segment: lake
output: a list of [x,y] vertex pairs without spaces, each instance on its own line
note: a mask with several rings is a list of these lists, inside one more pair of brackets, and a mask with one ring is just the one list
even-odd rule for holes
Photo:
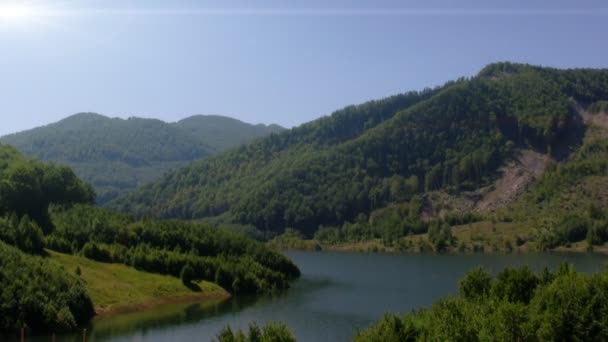
[[[285,253],[293,259],[302,271],[302,276],[288,292],[279,295],[238,298],[216,303],[171,305],[145,312],[98,319],[90,327],[89,341],[107,342],[138,341],[211,341],[223,326],[228,324],[235,328],[246,328],[249,322],[255,321],[260,324],[275,320],[285,321],[300,341],[349,341],[358,329],[363,329],[382,316],[384,312],[405,313],[420,307],[427,307],[440,297],[457,294],[457,282],[467,270],[480,265],[495,272],[509,266],[527,265],[534,270],[539,271],[546,266],[553,270],[563,261],[574,264],[577,271],[586,272],[602,271],[608,261],[608,257],[597,255],[575,254],[443,255],[417,255],[367,254],[293,251]],[[60,336],[57,341],[80,341],[80,335]],[[48,337],[33,340],[49,341]]]

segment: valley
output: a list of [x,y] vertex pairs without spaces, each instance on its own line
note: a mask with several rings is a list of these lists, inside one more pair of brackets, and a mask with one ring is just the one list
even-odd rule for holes
[[[172,125],[148,119],[110,119],[94,114],[79,114],[61,122],[4,138],[18,148],[0,144],[0,253],[9,266],[0,275],[5,305],[0,307],[0,330],[7,332],[26,325],[33,334],[61,333],[60,340],[74,338],[69,332],[88,326],[92,335],[108,341],[138,335],[149,319],[169,322],[156,333],[194,334],[179,322],[201,322],[206,337],[261,333],[285,337],[312,338],[319,340],[371,340],[368,334],[401,334],[385,324],[419,324],[411,333],[438,334],[429,323],[445,310],[431,302],[451,293],[466,270],[478,265],[505,270],[497,275],[482,274],[492,287],[511,286],[503,274],[525,275],[544,291],[555,281],[575,281],[590,287],[587,273],[601,268],[608,249],[608,129],[604,101],[608,96],[608,71],[583,69],[562,70],[521,64],[499,63],[486,66],[477,76],[448,82],[441,86],[348,107],[287,131],[273,126],[240,126],[227,134],[212,123],[220,118],[193,117]],[[340,300],[323,304],[326,315],[349,301],[378,301],[378,311],[349,307],[331,319],[344,322],[329,335],[314,335],[328,327],[302,328],[296,318],[313,319],[298,303],[328,288]],[[435,276],[447,285],[421,303],[411,302],[411,293],[422,291],[420,286],[403,292],[409,271],[418,276],[414,283],[427,288],[434,280],[423,277],[427,263],[444,272]],[[405,306],[393,307],[369,286],[371,280],[402,285],[383,289]],[[375,263],[383,268],[410,267],[400,279],[371,277]],[[362,332],[385,311],[401,312],[430,305],[431,314],[387,316]],[[110,334],[98,327],[115,325],[113,317],[125,315],[131,323]],[[543,274],[508,267],[534,264],[552,267]],[[103,177],[117,177],[121,191],[110,194]],[[463,299],[454,309],[491,310]],[[568,271],[557,260],[575,263],[582,273]],[[277,304],[287,300],[285,312],[276,325]],[[347,288],[360,283],[360,276],[367,287],[355,295]],[[252,141],[245,131],[252,127],[265,131]],[[23,285],[35,270],[44,270],[30,286]],[[195,137],[217,133],[214,145]],[[312,270],[329,267],[320,279]],[[182,310],[197,313],[182,320]],[[527,301],[521,310],[537,310]],[[503,311],[517,302],[508,298]],[[246,327],[252,320],[264,325]],[[40,290],[49,282],[53,291]],[[150,176],[132,176],[141,170]],[[368,265],[363,274],[354,270]],[[125,176],[138,181],[124,183]],[[229,312],[239,319],[226,319]]]

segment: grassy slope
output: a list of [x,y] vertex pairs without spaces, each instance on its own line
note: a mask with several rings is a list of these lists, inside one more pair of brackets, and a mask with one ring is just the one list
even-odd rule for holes
[[84,281],[98,313],[105,312],[130,311],[158,304],[179,301],[179,298],[192,300],[214,298],[225,298],[229,296],[227,292],[216,284],[205,281],[197,282],[198,289],[194,290],[183,285],[180,279],[173,277],[143,272],[121,264],[112,264],[96,262],[85,258],[48,251],[53,261],[65,267],[69,271],[74,272],[78,266],[81,270],[81,276]]

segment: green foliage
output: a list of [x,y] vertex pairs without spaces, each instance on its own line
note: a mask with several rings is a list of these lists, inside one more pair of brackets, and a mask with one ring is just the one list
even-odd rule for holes
[[480,299],[484,299],[490,295],[490,291],[492,287],[492,275],[480,268],[476,268],[469,271],[465,274],[464,278],[459,281],[459,292],[461,297],[468,300]]
[[382,319],[371,327],[363,331],[358,332],[354,341],[380,342],[412,342],[421,338],[420,334],[416,326],[413,315],[407,316],[400,318],[394,315],[385,314]]
[[183,284],[187,286],[191,284],[194,279],[195,281],[196,274],[194,269],[189,265],[184,265],[186,266],[183,266],[180,272],[180,280],[181,278]]
[[251,323],[247,331],[239,330],[235,332],[228,326],[224,327],[217,336],[217,342],[295,342],[296,340],[293,334],[285,324],[280,322],[271,322],[260,328],[256,323]]
[[74,173],[68,168],[55,166],[51,164],[44,164],[37,161],[27,159],[18,154],[13,148],[5,145],[0,145],[0,216],[9,215],[14,213],[20,218],[27,215],[46,231],[52,228],[49,222],[47,213],[48,207],[51,203],[66,205],[77,203],[92,203],[96,195],[91,187],[76,177]]
[[39,226],[26,215],[19,220],[15,214],[6,218],[0,218],[0,241],[3,241],[8,244],[16,247],[28,253],[39,254],[43,253],[44,243],[44,238],[43,233]]
[[253,293],[287,289],[290,281],[300,275],[300,271],[288,258],[241,234],[188,222],[150,220],[138,221],[127,215],[113,213],[103,209],[82,205],[76,205],[67,209],[59,206],[51,207],[51,216],[56,229],[45,239],[49,248],[67,253],[80,254],[92,260],[126,264],[141,270],[184,278],[183,271],[187,270],[187,280],[205,280],[214,281],[226,289],[235,293]]
[[[413,312],[402,317],[387,315],[368,329],[360,332],[355,336],[355,341],[599,341],[608,339],[608,273],[585,275],[577,273],[566,264],[553,274],[546,272],[535,274],[526,268],[518,269],[504,269],[493,281],[487,273],[479,269],[471,270],[460,282],[461,296],[438,301],[430,309]],[[488,291],[488,284],[492,284],[492,290]]]
[[436,252],[437,251],[443,251],[447,247],[451,245],[453,241],[451,228],[449,224],[445,223],[441,224],[440,222],[435,222],[430,225],[428,232],[428,237]]
[[540,282],[539,277],[535,274],[527,267],[523,267],[519,269],[507,268],[497,274],[496,280],[493,284],[491,293],[493,297],[511,302],[520,302],[525,304],[529,303],[534,294],[535,289]]
[[[293,227],[311,238],[320,226],[344,228],[346,221],[353,224],[347,230],[362,232],[362,227],[353,223],[359,214],[371,215],[375,211],[406,201],[412,202],[421,191],[436,190],[472,190],[491,183],[498,175],[498,168],[511,158],[513,148],[530,148],[560,156],[570,147],[580,144],[582,125],[572,105],[571,97],[585,104],[608,98],[608,72],[604,70],[561,70],[513,64],[496,64],[484,69],[478,77],[451,82],[437,89],[409,93],[346,108],[329,116],[282,133],[258,140],[253,143],[167,174],[160,180],[114,202],[110,206],[142,216],[158,216],[164,218],[200,218],[221,215],[237,223],[250,224],[264,231],[282,232],[287,227]],[[389,243],[398,233],[386,231],[384,235]]]
[[218,152],[262,136],[282,131],[280,126],[251,125],[233,119],[217,116],[195,116],[176,123],[166,123],[159,120],[134,118],[126,120],[116,118],[112,119],[94,113],[81,113],[50,125],[3,137],[0,141],[14,146],[27,156],[72,167],[79,176],[94,185],[99,195],[98,202],[104,203],[120,194],[133,189],[144,183],[155,180],[166,172],[185,165],[189,162],[207,157]]
[[84,285],[78,278],[52,263],[40,257],[29,256],[12,247],[0,242],[0,331],[9,331],[13,332],[24,326],[37,332],[51,331],[58,332],[71,330],[80,325],[87,323],[94,314],[93,305],[85,289]]

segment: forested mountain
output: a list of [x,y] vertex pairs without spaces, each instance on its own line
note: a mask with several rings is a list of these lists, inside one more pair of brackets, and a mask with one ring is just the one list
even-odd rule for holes
[[501,175],[501,168],[516,158],[521,151],[534,151],[558,162],[567,160],[581,145],[588,126],[579,111],[601,109],[608,96],[608,70],[575,69],[563,70],[499,62],[485,67],[477,76],[448,83],[441,87],[408,93],[343,109],[329,116],[171,172],[159,180],[113,202],[109,206],[144,216],[191,219],[219,216],[222,220],[255,225],[258,229],[281,232],[290,226],[310,237],[321,226],[341,226],[347,223],[371,225],[379,212],[398,204],[401,209],[385,218],[396,221],[401,234],[424,232],[430,227],[424,216],[429,194],[436,192],[459,195],[492,185]]
[[261,136],[281,131],[280,126],[250,125],[234,119],[217,116],[194,116],[176,123],[169,123],[152,119],[132,118],[125,120],[117,118],[109,118],[95,113],[81,113],[67,118],[56,123],[0,138],[0,142],[12,145],[27,156],[72,167],[79,176],[92,183],[98,193],[98,203],[104,203],[122,193],[159,177],[164,173],[195,160],[201,159]]
[[232,147],[246,143],[256,138],[278,133],[285,130],[284,128],[275,124],[267,125],[262,124],[252,125],[233,118],[214,115],[197,115],[179,121],[171,125],[189,133],[193,137],[201,139],[203,143],[211,148],[213,152],[220,152],[228,149]]

